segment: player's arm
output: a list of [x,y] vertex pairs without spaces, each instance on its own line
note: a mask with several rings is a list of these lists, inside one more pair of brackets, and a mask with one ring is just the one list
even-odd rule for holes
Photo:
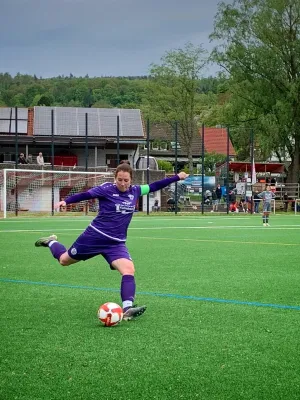
[[77,202],[88,200],[93,198],[92,194],[87,191],[86,192],[74,194],[75,195],[70,196],[65,200],[63,200],[57,203],[54,207],[56,209],[62,206],[64,207],[65,206],[68,204],[75,203],[79,203]]
[[55,205],[55,208],[59,208],[61,206],[66,206],[67,204],[76,203],[96,198],[99,198],[105,196],[105,190],[103,186],[105,184],[102,184],[102,185],[94,187],[85,192],[79,193],[73,195],[68,197],[65,201],[61,201]]
[[142,185],[140,186],[141,190],[141,196],[146,195],[151,192],[155,192],[164,188],[172,183],[177,182],[177,181],[186,179],[189,175],[184,172],[180,172],[180,173],[171,177],[162,179],[163,180],[156,181],[148,185]]
[[265,198],[264,197],[264,192],[262,192],[256,195],[261,199]]

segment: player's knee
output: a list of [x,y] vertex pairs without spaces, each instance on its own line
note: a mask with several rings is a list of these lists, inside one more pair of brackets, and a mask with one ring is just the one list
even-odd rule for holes
[[68,258],[63,255],[59,258],[59,261],[60,265],[65,266],[66,266],[70,265],[70,262]]
[[135,271],[134,264],[131,262],[126,262],[128,263],[124,263],[121,267],[120,265],[119,272],[123,275],[134,275]]
[[130,265],[128,265],[126,269],[127,269],[127,270],[126,274],[133,275],[134,275],[135,271],[134,265],[132,264]]

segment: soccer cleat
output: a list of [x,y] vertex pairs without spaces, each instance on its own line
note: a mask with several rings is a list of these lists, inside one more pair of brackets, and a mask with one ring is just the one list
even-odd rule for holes
[[127,321],[135,319],[137,317],[141,316],[146,310],[146,306],[141,306],[139,307],[135,305],[132,306],[132,307],[125,311],[124,315],[123,316],[123,320]]
[[265,223],[267,224],[265,225],[269,227],[270,226],[269,223]]
[[263,223],[263,226],[267,226],[267,224],[265,223]]
[[58,240],[56,235],[51,235],[47,237],[43,237],[39,239],[35,242],[35,246],[38,247],[48,247],[49,242]]

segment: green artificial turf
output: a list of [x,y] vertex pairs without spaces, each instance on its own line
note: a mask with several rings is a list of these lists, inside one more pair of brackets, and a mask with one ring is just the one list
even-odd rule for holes
[[111,328],[102,327],[96,316],[99,305],[107,301],[120,302],[119,293],[120,275],[115,271],[111,271],[101,256],[66,268],[60,266],[47,249],[33,247],[38,237],[54,233],[68,247],[88,224],[91,219],[82,217],[8,219],[0,221],[0,310],[1,320],[0,343],[0,400],[118,399],[122,400],[149,399],[249,399],[286,400],[299,399],[300,388],[299,321],[300,316],[299,217],[292,215],[272,215],[270,221],[271,227],[263,227],[261,217],[257,215],[193,216],[172,215],[145,217],[135,216],[130,226],[127,244],[136,267],[137,303],[148,305],[147,312],[139,319]]

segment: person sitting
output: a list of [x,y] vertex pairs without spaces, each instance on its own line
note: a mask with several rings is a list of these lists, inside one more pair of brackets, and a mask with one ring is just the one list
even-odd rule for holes
[[237,213],[239,212],[238,207],[236,202],[231,202],[229,207],[229,211],[231,212],[235,212]]
[[42,165],[40,166],[44,165],[44,158],[42,152],[39,152],[39,154],[36,159],[38,165]]
[[18,160],[18,163],[21,164],[28,164],[28,162],[25,157],[24,154],[25,153],[20,153]]
[[207,205],[211,205],[212,203],[212,194],[210,190],[206,190],[204,196],[204,204]]

